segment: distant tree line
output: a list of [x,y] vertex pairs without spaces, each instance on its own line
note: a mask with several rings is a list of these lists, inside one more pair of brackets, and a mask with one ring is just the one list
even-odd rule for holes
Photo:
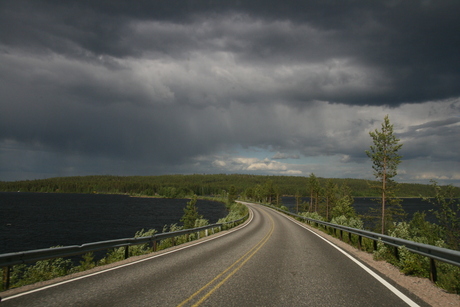
[[[194,174],[188,175],[135,176],[91,176],[59,177],[46,179],[18,181],[0,181],[0,191],[10,191],[56,193],[98,193],[158,196],[172,198],[179,198],[192,195],[204,196],[228,194],[229,187],[233,186],[238,195],[258,185],[265,185],[269,180],[276,189],[275,194],[283,196],[289,195],[294,196],[309,197],[311,193],[305,190],[309,177],[289,176],[270,176],[235,174]],[[378,197],[382,195],[371,187],[379,182],[359,179],[330,179],[317,177],[318,184],[324,187],[327,183],[341,186],[345,184],[350,188],[352,197]],[[429,185],[419,184],[399,183],[398,197],[434,197],[433,192]],[[454,193],[460,198],[460,188],[454,187]]]

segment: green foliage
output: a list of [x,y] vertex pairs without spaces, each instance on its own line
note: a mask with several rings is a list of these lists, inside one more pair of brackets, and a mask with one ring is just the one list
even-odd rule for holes
[[334,184],[332,180],[329,179],[324,190],[324,196],[323,194],[325,208],[324,208],[326,220],[330,220],[330,219],[332,215],[331,209],[337,204],[338,199],[338,194],[339,189],[337,184]]
[[460,294],[460,267],[444,263],[438,262],[437,266],[438,272],[438,280],[436,283],[438,286],[446,290],[451,293]]
[[[430,261],[428,257],[409,252],[404,246],[397,249],[397,257],[393,247],[386,246],[380,240],[377,245],[377,249],[374,253],[374,258],[378,260],[384,260],[389,262],[396,266],[405,274],[418,276],[428,278],[430,270]],[[395,227],[389,232],[390,236],[396,237],[420,243],[433,245],[446,248],[447,246],[443,240],[440,240],[438,234],[440,230],[440,226],[425,221],[425,213],[417,213],[409,223],[405,222],[395,223]],[[441,262],[437,262],[438,280],[437,285],[452,293],[460,293],[460,268]]]
[[200,218],[195,221],[195,223],[194,227],[196,228],[205,226],[209,225],[209,221],[206,219],[204,219]]
[[435,199],[425,198],[424,199],[435,205],[437,209],[433,211],[439,222],[442,227],[442,235],[446,240],[450,248],[459,250],[460,246],[460,199],[454,197],[454,187],[450,185],[445,187],[441,187],[437,185],[436,181],[432,181],[432,186],[435,191]]
[[[393,127],[390,123],[388,115],[384,119],[380,132],[377,128],[374,132],[369,133],[373,140],[374,145],[370,146],[370,151],[366,151],[366,154],[372,159],[374,172],[375,177],[384,184],[391,180],[391,179],[397,175],[397,166],[400,164],[402,156],[398,155],[398,151],[402,146],[402,144],[398,144],[400,140],[393,133]],[[385,191],[385,186],[383,186],[381,190]]]
[[244,205],[240,203],[235,203],[229,208],[229,212],[227,216],[223,218],[219,219],[217,223],[223,223],[228,222],[242,218],[248,214],[248,208]]
[[[301,196],[309,196],[306,190],[307,178],[298,176],[274,176],[231,174],[195,174],[191,175],[132,176],[89,176],[61,177],[45,179],[7,182],[0,180],[0,191],[24,192],[95,193],[141,195],[181,198],[195,194],[199,196],[210,195],[220,195],[222,190],[226,190],[233,185],[238,193],[248,199],[254,199],[254,188],[258,185],[262,186],[271,179],[273,186],[278,188],[279,195],[294,195],[299,192]],[[359,179],[342,179],[334,178],[328,179],[317,177],[319,184],[325,186],[327,179],[339,186],[346,182],[352,191],[352,196],[358,197],[362,196],[373,197],[381,196],[379,192],[370,187],[378,182]],[[398,197],[415,197],[424,196],[429,197],[433,195],[428,185],[399,183]],[[460,187],[454,187],[455,197],[460,197]]]
[[97,265],[95,261],[94,260],[94,253],[92,252],[88,253],[87,253],[82,256],[82,260],[80,261],[80,265],[74,268],[74,271],[83,271],[88,270],[93,268]]
[[18,287],[38,282],[47,280],[66,275],[72,272],[72,264],[71,260],[65,260],[61,258],[38,261],[33,265],[29,266],[25,265],[18,265],[14,266],[11,273],[10,280],[11,287]]
[[234,185],[231,185],[231,186],[228,193],[227,201],[227,205],[229,205],[229,206],[233,204],[237,198],[237,191]]
[[198,213],[198,208],[196,207],[197,197],[195,194],[189,202],[188,203],[187,201],[187,205],[184,209],[184,214],[180,221],[184,224],[184,229],[194,228],[196,220],[198,219],[202,219],[204,217]]
[[439,241],[441,237],[442,228],[438,225],[426,221],[426,216],[425,212],[416,212],[413,217],[409,224],[409,238],[412,238],[413,241],[433,245],[439,244]]
[[308,179],[307,188],[307,192],[310,198],[310,202],[308,210],[310,212],[314,212],[312,211],[318,212],[318,206],[320,195],[321,191],[322,193],[321,185],[317,177],[312,173],[311,173]]
[[340,215],[342,216],[334,217],[331,221],[331,223],[339,225],[341,225],[358,229],[364,229],[364,225],[363,221],[359,218],[355,216],[350,216]]
[[[393,261],[395,265],[399,267],[403,273],[408,274],[415,275],[423,277],[429,277],[429,259],[423,256],[409,252],[405,247],[398,247],[398,258]],[[395,224],[394,230],[388,232],[390,236],[396,237],[420,243],[428,244],[428,239],[425,237],[418,237],[413,235],[414,231],[411,227],[410,223],[403,222]]]
[[320,221],[324,221],[324,217],[323,217],[316,212],[302,212],[298,215],[312,219],[318,220]]
[[281,210],[289,212],[290,211],[289,208],[283,205],[281,206],[280,207]]
[[377,243],[377,249],[373,252],[373,256],[375,260],[385,260],[391,262],[393,261],[393,258],[388,246],[384,244],[380,239]]
[[[151,252],[151,250],[148,243],[144,243],[146,244],[142,244],[130,246],[129,251],[129,256],[136,256],[145,254]],[[136,232],[134,236],[135,238],[144,237],[149,237],[154,235],[158,232],[154,229],[150,229],[146,231],[144,229],[140,229],[142,230]]]
[[[105,257],[98,261],[98,265],[104,265],[123,260],[125,259],[125,247],[120,247],[113,249],[109,250]],[[151,252],[150,248],[147,243],[143,244],[135,245],[129,247],[129,257],[141,255]],[[136,232],[134,236],[135,238],[139,237],[143,237],[152,236],[156,233],[156,229],[151,229],[145,232],[143,228],[142,230]]]
[[350,218],[356,217],[356,213],[354,208],[352,205],[353,201],[351,197],[345,196],[344,196],[337,201],[335,205],[332,209],[331,215],[333,219],[342,216],[344,216],[349,219]]
[[[161,250],[177,245],[184,243],[188,241],[188,239],[186,235],[182,235],[174,238],[168,238],[163,240],[158,244],[157,249],[157,250]],[[176,224],[172,224],[168,227],[166,224],[163,228],[163,233],[179,231],[184,229],[185,228]]]
[[166,198],[183,198],[187,196],[187,195],[191,195],[193,193],[189,190],[184,188],[174,187],[163,187],[158,190],[158,194]]
[[[393,133],[393,127],[390,123],[388,115],[386,115],[382,124],[381,131],[377,130],[369,133],[373,140],[374,145],[370,146],[370,150],[365,153],[371,158],[373,163],[374,175],[381,184],[373,186],[381,192],[382,197],[380,198],[381,206],[381,220],[380,224],[381,228],[381,233],[384,234],[387,229],[386,225],[396,212],[402,210],[401,206],[398,207],[398,201],[395,197],[395,189],[396,183],[391,179],[397,175],[397,167],[400,163],[402,157],[398,154],[398,150],[403,146],[398,142],[400,141]],[[393,208],[398,208],[386,212],[387,201],[388,202],[392,201]]]

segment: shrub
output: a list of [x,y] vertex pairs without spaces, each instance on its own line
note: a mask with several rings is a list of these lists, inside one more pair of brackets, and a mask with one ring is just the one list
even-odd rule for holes
[[316,212],[302,212],[298,214],[304,217],[316,220],[323,221],[324,221],[324,218]]
[[281,210],[289,212],[290,211],[289,208],[283,205],[280,207]]
[[362,220],[360,218],[356,217],[350,217],[348,218],[344,215],[331,219],[331,223],[345,226],[358,229],[364,229],[364,224]]
[[38,261],[33,265],[29,266],[25,265],[20,265],[14,266],[11,273],[10,282],[12,287],[17,287],[51,279],[62,276],[66,275],[72,272],[72,261],[69,259],[65,260],[62,258],[57,258],[55,259],[50,259],[46,260]]
[[88,270],[93,268],[97,265],[95,261],[94,260],[94,254],[95,253],[91,252],[83,255],[82,258],[83,260],[80,261],[80,265],[74,268],[73,270],[77,272]]

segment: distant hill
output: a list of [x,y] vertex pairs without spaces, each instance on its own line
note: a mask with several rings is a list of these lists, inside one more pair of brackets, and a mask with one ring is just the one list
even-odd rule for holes
[[[259,184],[262,185],[270,179],[282,195],[294,195],[298,193],[305,196],[308,177],[288,176],[273,176],[230,174],[194,174],[192,175],[131,176],[91,176],[61,177],[37,180],[32,180],[8,182],[0,182],[0,191],[79,193],[118,193],[136,195],[148,195],[152,196],[157,194],[172,197],[177,197],[194,194],[201,195],[216,195],[228,190],[231,186],[235,187],[238,193],[242,193],[248,188],[252,188]],[[358,197],[370,196],[377,197],[379,193],[371,188],[369,185],[376,182],[360,179],[318,178],[321,185],[326,187],[326,182],[330,180],[338,185],[347,184],[352,191],[353,196]],[[406,197],[433,196],[433,188],[429,185],[419,184],[399,183],[397,197]],[[460,198],[460,188],[456,188],[456,196]]]

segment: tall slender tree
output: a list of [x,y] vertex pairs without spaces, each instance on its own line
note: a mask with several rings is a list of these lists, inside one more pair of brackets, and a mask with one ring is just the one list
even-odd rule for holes
[[381,201],[381,233],[384,234],[385,230],[385,221],[387,213],[385,211],[386,205],[390,197],[394,196],[395,183],[393,179],[397,174],[397,168],[401,161],[402,156],[397,153],[403,145],[398,143],[400,140],[393,134],[393,125],[390,124],[389,116],[386,115],[380,131],[377,129],[369,133],[373,140],[373,145],[370,146],[370,150],[366,151],[366,153],[372,160],[373,164],[374,176],[379,180],[381,184],[379,187],[382,196]]
[[321,187],[317,177],[312,173],[311,173],[308,179],[307,188],[307,190],[310,195],[310,206],[308,211],[311,212],[315,211],[316,212],[318,208],[319,195]]
[[336,203],[338,186],[336,184],[335,185],[331,179],[329,179],[326,184],[326,186],[324,190],[325,212],[326,221],[330,221],[330,214],[332,206]]

